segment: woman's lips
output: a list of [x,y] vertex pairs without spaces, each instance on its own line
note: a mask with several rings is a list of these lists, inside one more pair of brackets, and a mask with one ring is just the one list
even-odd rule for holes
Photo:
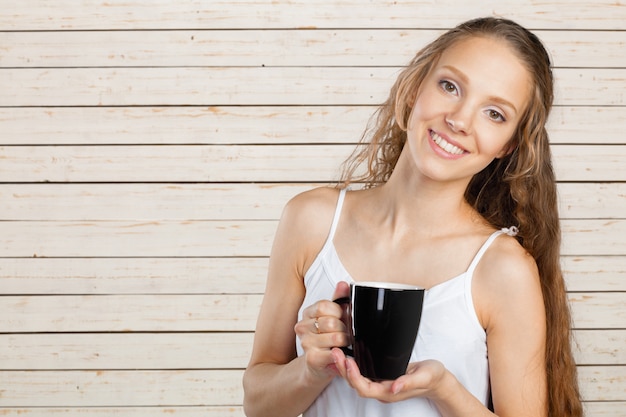
[[441,149],[447,153],[452,155],[459,156],[467,152],[466,151],[453,144],[449,142],[434,131],[430,130],[430,136],[433,142]]

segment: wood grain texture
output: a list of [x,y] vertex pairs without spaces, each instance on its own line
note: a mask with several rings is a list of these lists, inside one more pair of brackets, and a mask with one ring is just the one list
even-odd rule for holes
[[[419,29],[372,30],[368,29],[339,30],[335,29],[301,30],[252,30],[221,30],[111,31],[5,32],[0,33],[0,41],[5,47],[0,58],[0,67],[18,67],[22,68],[41,67],[165,67],[214,66],[220,67],[325,66],[404,66],[421,48],[444,32],[443,30]],[[623,53],[626,42],[626,33],[619,31],[540,31],[534,31],[550,52],[555,67],[606,68],[625,68],[626,57]]]
[[618,1],[561,0],[552,2],[457,0],[430,1],[284,0],[273,1],[225,0],[115,0],[90,2],[25,0],[3,4],[0,14],[0,313],[0,415],[133,417],[149,415],[213,416],[243,417],[241,377],[251,351],[257,314],[265,289],[269,250],[283,206],[294,194],[338,179],[340,164],[359,140],[377,104],[383,101],[399,70],[423,44],[461,21],[484,14],[516,19],[540,36],[554,60],[557,102],[549,121],[563,230],[562,263],[574,320],[575,352],[587,416],[626,417],[626,313],[626,215],[626,121],[624,84],[626,80],[626,5]]
[[261,28],[265,29],[288,28],[403,28],[430,27],[449,28],[465,20],[485,15],[494,16],[504,16],[518,21],[528,28],[623,30],[626,19],[626,7],[621,3],[608,0],[589,1],[575,0],[567,2],[566,7],[558,1],[535,3],[519,0],[503,2],[495,0],[472,0],[461,3],[454,0],[445,0],[435,3],[425,0],[385,0],[372,3],[364,3],[358,0],[323,0],[312,2],[306,0],[263,2],[251,2],[247,0],[218,0],[207,2],[200,0],[186,0],[173,3],[167,0],[156,0],[151,2],[116,0],[94,5],[89,3],[76,4],[68,0],[50,3],[39,0],[28,0],[7,4],[0,23],[0,27],[11,30],[152,29],[204,28],[208,29],[231,28]]

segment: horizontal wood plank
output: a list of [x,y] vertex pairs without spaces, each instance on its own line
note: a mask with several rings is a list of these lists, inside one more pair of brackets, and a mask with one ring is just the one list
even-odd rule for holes
[[[276,221],[154,221],[150,222],[112,221],[90,222],[5,221],[0,236],[0,252],[3,257],[206,257],[261,257],[269,255],[277,223]],[[620,237],[626,235],[626,220],[586,220],[566,220],[562,221],[563,235],[562,255],[579,256],[601,256],[610,255],[623,256],[626,252],[626,241]]]
[[626,291],[626,257],[622,256],[564,256],[561,258],[563,271],[569,291]]
[[[105,369],[128,370],[204,369],[244,369],[250,358],[253,340],[253,333],[136,333],[76,334],[0,334],[0,367],[1,371],[12,370],[99,370]],[[602,347],[596,347],[595,351],[600,351]]]
[[[278,220],[286,203],[295,195],[319,186],[315,184],[299,184],[277,183],[275,184],[0,184],[0,218],[16,220],[167,220]],[[600,191],[589,195],[598,195],[599,200],[604,193]]]
[[569,294],[568,298],[571,306],[574,327],[578,329],[626,329],[626,309],[623,308],[626,303],[626,293],[622,292],[615,293],[579,293]]
[[[157,407],[91,407],[90,406],[69,408],[65,407],[56,407],[52,408],[40,407],[29,408],[25,407],[14,407],[6,408],[0,407],[0,413],[4,416],[13,416],[44,417],[56,416],[71,417],[83,417],[87,416],[102,417],[125,417],[168,416],[195,417],[199,416],[214,417],[245,417],[244,411],[242,406],[232,406],[218,407],[207,406]],[[600,416],[604,416],[609,414],[600,414]],[[592,409],[597,410],[597,407]]]
[[268,258],[232,257],[218,258],[188,258],[184,257],[176,258],[108,258],[102,258],[5,258],[0,261],[0,281],[2,285],[0,292],[4,295],[34,295],[71,294],[75,295],[144,294],[264,294],[268,263]]
[[[54,145],[73,144],[84,145],[107,144],[288,144],[357,143],[376,107],[371,106],[345,106],[196,107],[70,107],[0,108],[0,123],[4,129],[0,144],[9,145]],[[569,107],[554,107],[548,123],[552,144],[626,144],[626,113],[622,107]]]
[[0,390],[4,394],[0,398],[0,407],[92,407],[159,406],[165,408],[176,406],[241,406],[243,397],[241,382],[243,370],[215,370],[127,371],[101,370],[103,371],[42,371],[35,372],[21,371],[0,371]]
[[[173,415],[187,417],[205,416],[212,417],[245,417],[242,407],[216,407],[187,406],[183,407],[104,407],[68,408],[63,407],[47,408],[0,408],[3,416],[10,416],[48,417],[52,416],[75,417],[93,416],[102,417],[139,417],[159,415]],[[601,402],[588,402],[584,403],[586,415],[596,417],[625,417],[626,402],[617,401],[609,402],[603,401]]]
[[[214,67],[148,68],[64,68],[60,69],[18,68],[0,69],[0,106],[130,106],[189,105],[212,106],[237,105],[376,105],[384,101],[400,69],[396,67],[332,67],[270,67],[262,68],[240,67]],[[623,106],[626,101],[622,87],[626,78],[626,69],[595,69],[561,68],[555,70],[556,86],[555,105]]]
[[[177,371],[50,371],[31,372],[9,371],[0,373],[0,387],[3,391],[3,395],[0,399],[0,407],[23,407],[27,406],[50,407],[81,407],[152,406],[159,405],[163,407],[184,406],[230,406],[242,403],[243,391],[241,386],[242,370],[225,371],[181,370]],[[583,396],[588,401],[618,401],[626,383],[624,375],[624,366],[618,367],[583,367],[579,368]]]
[[603,330],[579,330],[574,332],[574,351],[576,363],[580,365],[617,365],[626,364],[626,351],[623,346],[626,346],[626,330]]
[[[201,369],[242,369],[247,366],[251,353],[254,333],[154,333],[18,334],[0,334],[0,367],[1,371],[12,370],[100,370],[105,369],[128,370]],[[626,353],[623,348],[626,343],[626,330],[580,330],[574,332],[575,340],[575,357],[578,365],[618,365],[626,363]]]
[[91,296],[8,296],[0,297],[0,310],[6,312],[0,318],[0,332],[116,332],[144,331],[148,332],[209,331],[250,331],[254,330],[262,296],[241,294],[235,295],[177,295],[113,295]]
[[626,366],[604,366],[598,367],[588,366],[578,367],[578,374],[580,385],[582,398],[587,401],[622,401],[626,387]]
[[[351,30],[220,30],[114,31],[0,32],[0,42],[4,47],[0,62],[0,67],[28,68],[37,67],[99,67],[226,66],[351,66],[401,66],[407,64],[421,48],[441,34],[442,30],[377,30],[361,29]],[[535,31],[550,52],[556,67],[626,68],[626,57],[623,53],[626,42],[626,33],[619,31],[551,31]]]
[[[287,201],[295,195],[319,186],[313,183],[237,184],[90,184],[72,183],[68,184],[0,184],[0,217],[4,220],[47,220],[52,221],[79,220],[83,221],[102,220],[147,220],[278,220]],[[623,218],[626,205],[626,183],[560,183],[558,186],[561,218],[584,219],[600,219]]]
[[[0,277],[3,295],[55,295],[160,294],[264,294],[268,262],[268,258],[239,258],[235,257],[219,258],[108,258],[4,258],[0,263]],[[574,292],[585,292],[602,291],[607,292],[626,291],[625,256],[587,256],[583,257],[563,256],[562,263],[568,290]]]
[[[116,146],[58,146],[50,147],[28,146],[0,146],[0,158],[4,162],[0,174],[0,182],[245,182],[316,182],[327,183],[339,180],[342,164],[355,148],[351,145],[269,145],[261,146],[249,145],[218,145]],[[558,181],[585,181],[589,182],[626,181],[626,145],[552,145],[552,152],[556,176]]]
[[[170,295],[152,295],[32,296],[0,296],[1,311],[6,312],[0,318],[0,331],[5,333],[20,332],[32,333],[45,332],[61,333],[68,332],[122,332],[139,331],[143,332],[220,331],[254,331],[262,295],[184,295],[174,294]],[[626,301],[626,293],[577,293],[569,294],[575,329],[625,329],[626,311],[622,308]]]
[[380,1],[364,3],[358,0],[323,0],[312,2],[306,0],[263,2],[250,3],[246,0],[219,0],[208,2],[200,0],[185,0],[174,3],[166,0],[155,0],[151,2],[114,0],[95,6],[91,3],[76,3],[69,0],[58,1],[51,3],[38,0],[27,0],[6,5],[4,12],[0,17],[0,26],[6,30],[36,30],[161,29],[204,28],[210,29],[227,28],[379,28],[451,27],[462,21],[484,15],[503,16],[513,19],[530,28],[595,29],[623,29],[626,18],[626,7],[621,3],[608,0],[587,1],[583,0],[571,0],[564,8],[557,2],[542,2],[532,3],[522,0],[503,2],[495,0],[471,0],[460,3],[454,0],[443,0],[436,3],[423,0]]

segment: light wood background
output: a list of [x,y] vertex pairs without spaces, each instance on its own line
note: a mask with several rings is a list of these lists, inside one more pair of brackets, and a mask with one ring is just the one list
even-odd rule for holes
[[440,32],[470,18],[491,14],[515,19],[540,35],[554,58],[557,83],[557,105],[550,121],[564,228],[563,260],[573,312],[581,386],[589,416],[626,416],[626,26],[626,2],[610,0],[495,1],[219,0],[129,0],[87,1],[0,0],[0,414],[11,416],[149,416],[167,414],[186,416],[243,416],[241,376],[249,355],[257,311],[263,294],[268,253],[282,206],[295,193],[336,180],[340,162],[351,152],[376,104],[383,100],[399,68]]

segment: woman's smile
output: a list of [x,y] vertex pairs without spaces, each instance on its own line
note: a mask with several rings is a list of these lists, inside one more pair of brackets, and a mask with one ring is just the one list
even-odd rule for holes
[[441,150],[447,153],[451,157],[459,157],[468,152],[463,149],[453,144],[448,140],[444,138],[434,131],[430,130],[429,133],[432,140],[431,142],[437,147]]

